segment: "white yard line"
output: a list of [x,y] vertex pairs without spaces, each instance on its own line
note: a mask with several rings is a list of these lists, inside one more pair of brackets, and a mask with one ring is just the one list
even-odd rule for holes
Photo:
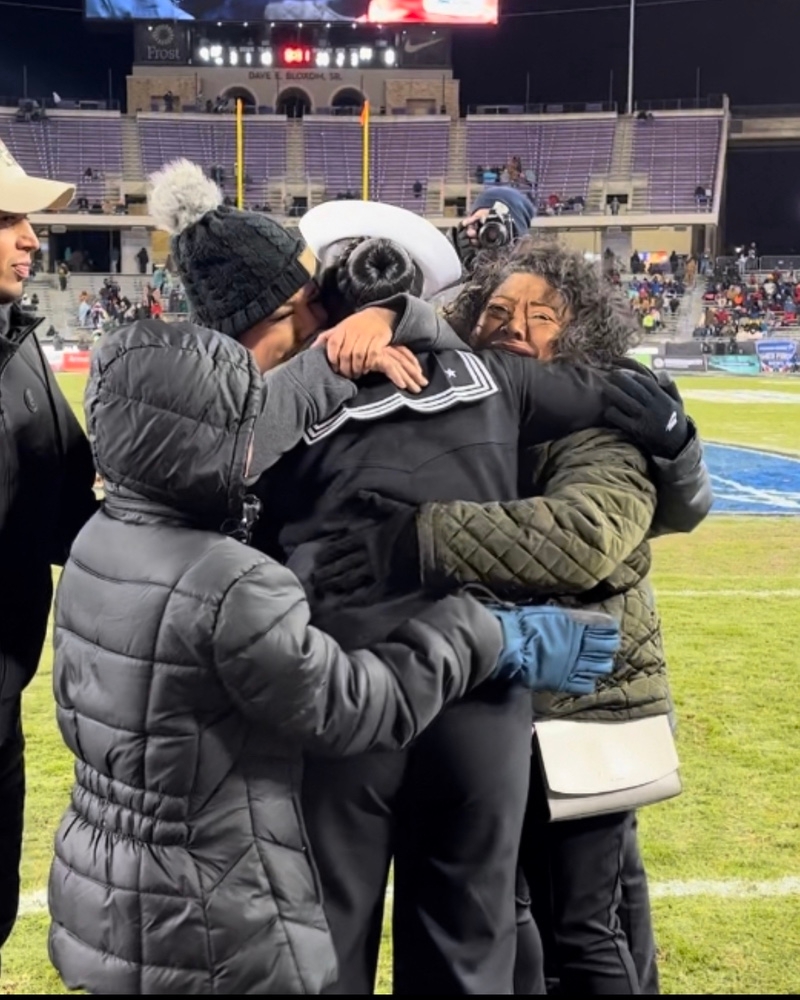
[[653,898],[682,897],[711,897],[741,899],[792,896],[800,894],[800,877],[792,876],[779,879],[760,881],[750,881],[741,879],[672,881],[651,884],[650,893]]
[[772,589],[729,589],[677,590],[663,589],[655,586],[656,597],[701,599],[706,598],[734,598],[757,599],[771,599],[775,598],[796,599],[800,598],[800,588]]
[[[653,899],[687,897],[707,897],[739,899],[767,898],[800,895],[800,876],[789,876],[779,879],[760,881],[753,881],[738,879],[716,880],[680,880],[650,883],[650,894]],[[44,914],[47,910],[47,893],[45,889],[23,895],[20,902],[19,916],[23,917]],[[390,884],[387,895],[391,896],[392,888]]]

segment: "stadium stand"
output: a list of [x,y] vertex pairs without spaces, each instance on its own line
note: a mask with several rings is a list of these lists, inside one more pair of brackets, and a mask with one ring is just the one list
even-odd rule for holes
[[[150,174],[174,158],[185,157],[198,163],[205,168],[217,167],[223,170],[223,187],[226,194],[234,194],[235,134],[235,123],[231,118],[214,116],[201,118],[157,115],[139,115],[138,122],[142,151],[142,160],[145,172]],[[282,178],[286,172],[287,150],[287,124],[284,116],[248,117],[245,146],[245,171],[249,180],[248,198],[257,201],[266,200],[266,186],[270,180]]]
[[[587,213],[603,211],[598,193],[610,179],[636,181],[635,211],[658,213],[698,211],[697,190],[714,190],[724,121],[723,114],[663,114],[640,121],[605,113],[542,117],[470,115],[456,128],[448,115],[374,119],[371,128],[371,196],[420,213],[433,210],[427,199],[429,185],[442,182],[472,184],[478,167],[489,169],[516,159],[534,185],[542,213],[556,196],[563,201],[578,199]],[[112,112],[51,112],[44,121],[17,121],[12,113],[0,113],[0,137],[30,173],[70,180],[78,186],[78,195],[93,204],[118,197],[121,182],[138,182],[173,158],[184,156],[218,173],[226,196],[235,195],[235,123],[232,116],[142,113],[125,119]],[[311,184],[324,199],[361,194],[362,131],[357,119],[310,115],[296,124],[277,114],[247,116],[245,135],[246,198],[249,204],[268,204],[286,184]],[[621,173],[616,147],[629,149]]]
[[546,197],[556,194],[564,198],[581,196],[586,199],[592,175],[607,173],[610,168],[617,116],[557,120],[550,122],[524,120],[506,121],[487,120],[476,116],[467,119],[467,161],[470,172],[481,166],[504,162],[511,156],[519,156],[524,171],[534,170],[539,196]]
[[45,121],[29,122],[18,122],[10,115],[0,116],[0,136],[27,171],[36,174],[55,177],[76,184],[78,198],[85,197],[90,203],[101,202],[111,194],[114,187],[118,188],[123,173],[121,118],[117,115],[76,114],[67,116],[49,116]]
[[[373,122],[371,129],[371,158],[372,194],[377,200],[388,201],[415,212],[423,213],[429,178],[442,178],[448,170],[450,120],[439,117],[412,121]],[[303,128],[306,172],[311,183],[323,183],[328,199],[350,192],[360,196],[362,171],[362,131],[357,121],[338,121],[306,116]],[[415,193],[414,184],[421,181],[422,189]]]
[[714,189],[723,123],[722,117],[687,116],[658,116],[645,121],[635,121],[633,167],[634,174],[646,174],[648,178],[648,197],[647,210],[653,212],[676,212],[696,210],[695,192],[698,187]]

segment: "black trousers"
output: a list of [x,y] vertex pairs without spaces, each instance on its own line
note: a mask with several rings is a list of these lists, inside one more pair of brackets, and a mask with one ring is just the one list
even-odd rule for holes
[[479,694],[448,708],[406,752],[307,762],[303,798],[305,820],[322,884],[326,910],[340,964],[340,980],[328,993],[366,995],[374,993],[385,891],[391,859],[395,862],[393,929],[394,955],[394,995],[512,995],[516,942],[515,889],[517,856],[525,810],[530,763],[530,695],[521,689],[484,686]]
[[660,993],[656,943],[653,928],[647,877],[639,847],[637,819],[635,813],[628,832],[622,874],[622,895],[619,915],[623,930],[626,936],[637,972],[642,995],[656,995]]
[[15,718],[10,735],[0,746],[0,949],[4,945],[12,930],[16,919],[19,902],[20,885],[19,866],[21,854],[25,789],[24,762],[24,742],[21,727],[19,705],[17,703],[12,714]]
[[548,991],[568,996],[640,994],[641,990],[631,951],[619,917],[625,859],[635,815],[629,812],[556,823],[546,823],[540,775],[534,770],[519,861],[531,893],[532,911],[542,939]]
[[[619,910],[619,918],[628,943],[639,980],[641,993],[645,995],[659,995],[660,987],[657,960],[657,950],[653,929],[647,878],[638,844],[637,825],[635,817],[627,838],[622,874],[622,892]],[[559,993],[558,970],[550,962],[550,990],[546,989],[544,972],[545,960],[541,936],[531,913],[530,891],[524,878],[520,872],[517,893],[518,944],[515,971],[515,995],[537,995],[549,992],[555,995]]]

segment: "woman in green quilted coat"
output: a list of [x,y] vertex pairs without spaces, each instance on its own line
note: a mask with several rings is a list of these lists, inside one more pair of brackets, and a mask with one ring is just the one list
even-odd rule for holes
[[[534,717],[616,721],[670,713],[671,704],[659,618],[648,576],[651,562],[649,539],[655,533],[692,530],[710,509],[711,492],[697,433],[683,415],[677,390],[671,389],[676,408],[669,410],[650,373],[611,375],[614,421],[626,437],[604,430],[585,431],[537,449],[528,457],[527,480],[539,494],[530,499],[486,506],[458,503],[425,506],[416,515],[422,576],[433,585],[480,582],[509,599],[555,600],[572,606],[604,608],[622,621],[623,643],[614,675],[588,698],[546,694],[535,697]],[[636,841],[635,814],[626,813],[548,824],[540,819],[541,775],[535,767],[529,815],[521,856],[533,892],[534,908],[544,939],[548,978],[560,980],[561,994],[658,993],[658,983],[646,881]],[[482,262],[450,310],[449,321],[478,348],[493,347],[552,361],[579,360],[606,367],[631,366],[624,356],[639,336],[626,305],[580,255],[525,239],[502,258]],[[626,874],[631,878],[629,905],[620,908]],[[523,985],[520,975],[517,992],[542,992],[542,983]],[[521,935],[520,961],[525,960],[525,934]]]

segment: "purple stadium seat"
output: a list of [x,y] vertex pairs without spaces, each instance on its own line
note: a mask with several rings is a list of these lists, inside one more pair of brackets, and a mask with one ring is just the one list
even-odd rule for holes
[[[416,120],[412,118],[401,121],[373,121],[371,127],[370,173],[373,198],[398,205],[421,214],[425,209],[428,179],[445,177],[448,168],[450,120]],[[328,121],[307,117],[304,121],[305,161],[306,173],[312,181],[323,181],[329,199],[349,191],[360,198],[362,182],[362,130],[357,120]],[[419,197],[414,196],[413,187],[417,180],[422,181],[423,189]]]
[[688,115],[684,116],[658,116],[648,121],[635,121],[633,172],[648,175],[649,210],[653,212],[683,212],[696,210],[695,191],[698,186],[715,188],[721,134],[723,122],[721,117]]
[[[232,116],[205,116],[201,119],[172,117],[167,119],[159,117],[139,117],[139,125],[144,171],[149,175],[171,160],[184,157],[206,168],[217,166],[224,170],[226,194],[233,194],[235,189],[235,163],[236,157],[235,122]],[[245,170],[251,182],[247,189],[247,199],[258,203],[266,198],[266,184],[272,178],[282,178],[286,172],[286,120],[282,116],[266,120],[254,116],[247,119],[245,126]]]
[[523,171],[533,170],[538,180],[538,193],[541,199],[556,194],[565,199],[580,196],[586,197],[591,175],[607,172],[610,168],[616,121],[609,118],[550,121],[516,121],[467,119],[467,170],[471,177],[478,166],[504,166],[511,156],[520,156]]

